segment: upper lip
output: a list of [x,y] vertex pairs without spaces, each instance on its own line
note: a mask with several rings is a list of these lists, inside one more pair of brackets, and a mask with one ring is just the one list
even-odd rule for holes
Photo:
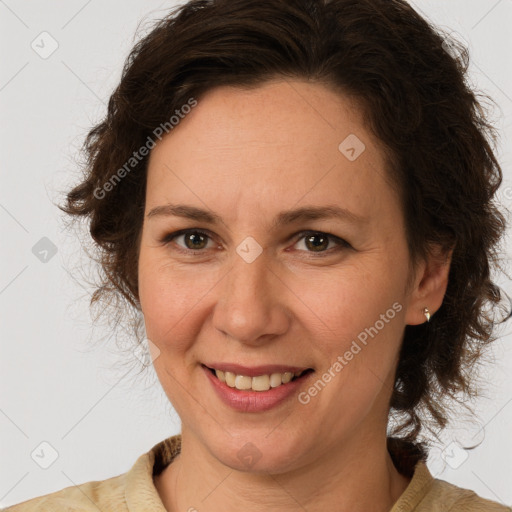
[[250,367],[232,363],[213,362],[203,365],[211,369],[234,373],[234,374],[252,377],[266,374],[292,372],[293,373],[309,369],[309,367],[304,367],[272,364],[270,365],[264,365],[252,366]]

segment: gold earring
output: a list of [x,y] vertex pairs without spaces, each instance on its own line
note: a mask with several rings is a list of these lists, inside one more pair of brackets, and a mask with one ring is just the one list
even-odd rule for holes
[[426,306],[423,310],[424,315],[426,316],[427,322],[431,321],[430,320],[431,315],[430,314],[429,310]]

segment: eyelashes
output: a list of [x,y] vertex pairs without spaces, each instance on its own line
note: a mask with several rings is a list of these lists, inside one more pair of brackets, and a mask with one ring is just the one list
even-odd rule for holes
[[[159,242],[168,247],[173,241],[175,245],[173,249],[182,254],[193,255],[205,255],[209,249],[219,245],[214,242],[210,231],[194,228],[190,228],[169,233],[163,236]],[[307,249],[298,251],[303,252],[314,257],[322,257],[331,255],[345,249],[352,249],[352,246],[345,240],[332,234],[319,231],[307,230],[293,235],[294,245],[305,238],[304,246]],[[189,235],[195,235],[199,237],[199,242],[200,240],[212,242],[209,247],[205,246],[198,249],[192,249],[176,243],[176,240],[181,237],[185,238]],[[316,239],[321,239],[323,244],[327,241],[329,247],[325,250],[309,250],[306,244]],[[318,244],[314,244],[313,247],[318,246]],[[330,246],[334,243],[334,247]]]

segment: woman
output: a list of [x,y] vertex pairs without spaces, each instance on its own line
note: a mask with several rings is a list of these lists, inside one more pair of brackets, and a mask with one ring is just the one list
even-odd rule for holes
[[89,219],[92,238],[101,247],[105,280],[93,300],[118,294],[142,314],[152,360],[160,382],[182,421],[181,435],[163,440],[123,475],[62,490],[9,508],[14,512],[42,510],[169,511],[269,510],[406,511],[502,511],[510,508],[433,477],[425,464],[429,448],[419,435],[444,428],[449,420],[449,399],[471,391],[470,370],[493,339],[493,320],[484,312],[501,300],[499,290],[489,277],[506,224],[493,199],[503,175],[490,145],[493,133],[465,79],[467,54],[455,57],[440,35],[403,0],[193,0],[166,17],[133,49],[109,105],[107,118],[90,132],[86,145],[89,163],[84,180],[69,193],[64,212]]

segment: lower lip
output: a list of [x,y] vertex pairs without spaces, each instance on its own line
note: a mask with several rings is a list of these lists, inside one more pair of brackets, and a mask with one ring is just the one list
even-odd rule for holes
[[271,388],[267,391],[258,391],[246,390],[244,391],[229,387],[226,383],[222,382],[207,368],[203,366],[205,372],[215,391],[219,397],[225,404],[238,411],[245,412],[261,412],[269,410],[277,406],[294,394],[309,376],[310,372],[294,380],[275,388]]

